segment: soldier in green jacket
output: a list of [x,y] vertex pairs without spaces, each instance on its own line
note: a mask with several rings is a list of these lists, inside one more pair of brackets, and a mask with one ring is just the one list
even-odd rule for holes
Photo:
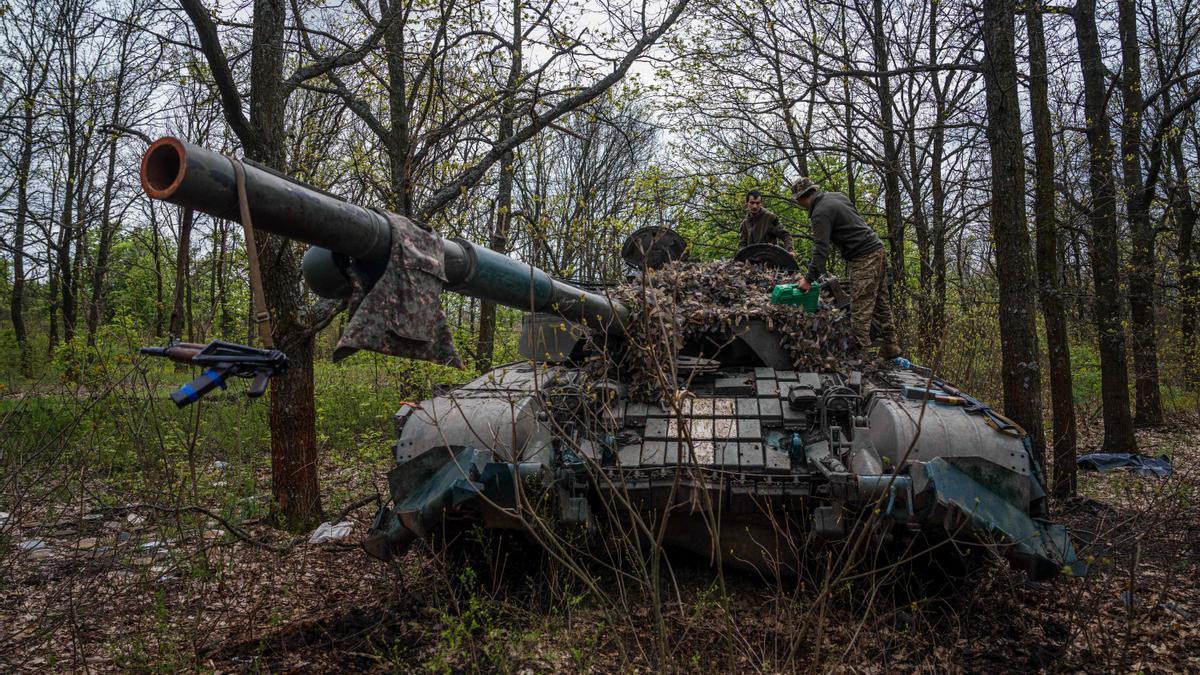
[[739,249],[755,244],[766,243],[774,244],[783,248],[789,252],[793,252],[791,235],[781,224],[777,215],[763,208],[761,191],[755,189],[748,192],[746,196],[746,215],[741,224],[739,239]]
[[801,177],[792,184],[794,199],[808,210],[814,245],[811,265],[798,286],[805,291],[823,274],[831,245],[836,245],[847,264],[850,276],[852,335],[860,348],[865,350],[870,344],[870,329],[873,319],[884,334],[879,354],[882,358],[894,358],[902,353],[894,325],[887,282],[887,260],[882,241],[870,226],[866,223],[846,196],[837,192],[822,192],[809,177]]

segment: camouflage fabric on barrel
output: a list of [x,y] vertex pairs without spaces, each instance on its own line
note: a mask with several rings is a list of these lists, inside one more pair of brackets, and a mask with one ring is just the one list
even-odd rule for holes
[[374,284],[354,266],[349,267],[353,291],[350,299],[347,325],[333,353],[333,360],[338,361],[361,349],[397,356],[424,360],[462,368],[462,363],[458,356],[440,304],[440,294],[446,281],[442,240],[437,234],[424,230],[408,219],[395,214],[383,212],[390,222],[392,230],[391,254],[385,272]]

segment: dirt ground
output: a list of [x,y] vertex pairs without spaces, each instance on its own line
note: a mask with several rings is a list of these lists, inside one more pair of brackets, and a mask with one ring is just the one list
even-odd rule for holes
[[[610,570],[595,571],[603,601],[557,566],[517,552],[505,560],[505,574],[488,574],[488,563],[449,562],[420,548],[392,565],[375,562],[352,543],[294,544],[283,554],[244,542],[205,514],[131,507],[97,510],[87,503],[67,504],[0,524],[0,668],[11,671],[81,670],[330,672],[347,670],[460,672],[763,671],[911,672],[1080,671],[1200,672],[1200,441],[1192,423],[1140,434],[1144,454],[1170,454],[1177,472],[1165,480],[1122,473],[1080,473],[1080,499],[1055,508],[1054,518],[1069,525],[1092,569],[1088,576],[1035,584],[997,562],[985,563],[965,580],[917,590],[905,579],[878,585],[855,580],[834,589],[803,581],[771,585],[749,575],[725,574],[724,587],[704,562],[680,556],[658,604]],[[285,548],[290,540],[259,522],[237,524],[244,535]],[[350,513],[357,537],[364,533],[373,508],[369,504]]]

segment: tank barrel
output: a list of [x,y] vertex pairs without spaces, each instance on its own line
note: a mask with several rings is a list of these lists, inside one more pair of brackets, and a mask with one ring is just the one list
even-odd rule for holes
[[[359,260],[386,260],[390,247],[390,230],[383,216],[371,210],[352,204],[304,184],[249,162],[244,162],[246,191],[255,227],[279,235],[339,252]],[[141,161],[141,183],[148,196],[217,217],[240,222],[234,169],[229,158],[205,148],[166,136],[150,145]]]
[[[359,206],[244,159],[246,199],[256,228],[315,246],[305,257],[305,275],[317,293],[331,297],[344,297],[349,287],[329,250],[359,262],[376,263],[388,260],[392,234],[387,219],[379,212]],[[628,319],[628,310],[616,301],[557,280],[544,271],[463,239],[443,239],[448,290],[526,311],[552,313],[606,332],[619,331]],[[140,170],[142,188],[147,196],[220,218],[240,222],[236,181],[231,159],[216,152],[169,136],[152,143],[142,158]]]

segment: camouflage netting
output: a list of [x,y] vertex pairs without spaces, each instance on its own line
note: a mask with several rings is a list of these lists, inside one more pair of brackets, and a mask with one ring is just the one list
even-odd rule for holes
[[627,330],[630,340],[619,365],[636,399],[647,401],[662,399],[669,384],[670,367],[685,344],[707,344],[701,356],[711,356],[717,345],[726,345],[753,320],[763,320],[779,337],[796,370],[822,371],[860,369],[864,364],[850,350],[849,313],[824,305],[816,314],[807,314],[802,307],[771,305],[769,297],[774,285],[796,282],[799,274],[772,270],[759,265],[728,261],[705,263],[672,263],[651,273],[648,286],[635,281],[619,286],[610,293],[631,308],[631,320]]

